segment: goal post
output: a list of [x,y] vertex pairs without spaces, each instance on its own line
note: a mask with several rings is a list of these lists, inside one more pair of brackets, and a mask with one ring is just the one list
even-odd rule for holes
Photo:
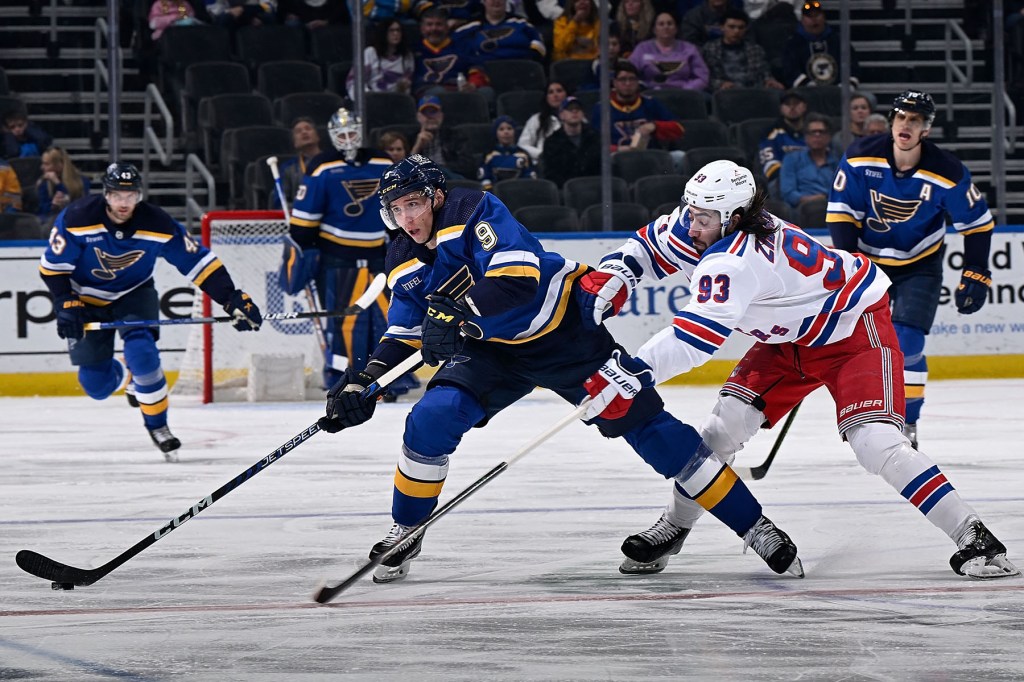
[[[198,324],[191,330],[173,394],[199,397],[203,402],[249,400],[289,400],[322,397],[320,388],[323,359],[315,334],[313,319],[265,321],[257,332],[239,332],[229,324]],[[277,282],[282,256],[282,239],[288,230],[282,211],[215,211],[204,214],[202,221],[202,243],[213,251],[229,271],[236,287],[248,293],[264,313],[306,312],[309,308],[306,297],[286,295]],[[210,298],[197,289],[193,310],[193,316],[208,316],[218,312]],[[254,377],[252,372],[268,372],[266,376]],[[292,376],[300,366],[302,377]]]

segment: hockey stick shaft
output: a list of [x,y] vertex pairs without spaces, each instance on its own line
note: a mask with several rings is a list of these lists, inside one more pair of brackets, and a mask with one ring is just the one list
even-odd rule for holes
[[[159,529],[146,537],[104,565],[93,569],[82,569],[61,563],[31,550],[21,550],[15,555],[18,566],[32,575],[58,583],[67,583],[79,586],[85,586],[93,584],[179,527],[312,437],[320,430],[318,424],[314,422],[280,446],[221,487],[197,502],[181,515],[173,518]],[[422,362],[418,351],[390,370],[363,391],[363,395],[368,398],[378,395],[389,384],[406,372],[411,370]]]
[[[88,322],[83,325],[85,331],[91,331],[111,329],[180,325],[207,324],[229,322],[236,322],[236,318],[228,316],[196,317],[154,320],[137,320],[105,322]],[[263,321],[306,319],[326,317],[342,317],[360,313],[363,309],[354,305],[344,310],[316,312],[270,313],[263,315]]]
[[732,467],[738,476],[745,480],[762,480],[766,475],[768,470],[775,458],[790,427],[802,403],[802,401],[791,410],[784,423],[765,461],[761,464],[757,466],[749,468],[741,467]]
[[[584,414],[591,401],[587,399],[569,414],[521,448],[515,455],[497,465],[432,513],[422,522],[411,530],[407,537],[412,538],[422,534],[431,526],[485,485],[494,479],[523,457]],[[402,543],[398,543],[390,550],[370,559],[354,572],[337,584],[321,586],[314,596],[314,601],[323,604],[332,600],[399,551]]]

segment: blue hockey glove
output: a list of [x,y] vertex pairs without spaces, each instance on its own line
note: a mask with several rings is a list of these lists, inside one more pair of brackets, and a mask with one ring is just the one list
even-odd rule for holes
[[56,300],[54,304],[57,322],[57,332],[60,338],[65,339],[80,340],[84,335],[84,321],[85,305],[77,296],[72,294],[68,297]]
[[421,352],[424,363],[432,367],[447,361],[460,352],[465,342],[464,336],[460,332],[468,312],[464,306],[451,298],[432,293],[428,298],[428,310],[422,325],[422,347]]
[[617,419],[627,415],[633,400],[645,388],[653,387],[655,383],[653,372],[649,365],[639,358],[634,358],[616,349],[609,360],[593,375],[585,381],[584,388],[593,399],[583,418],[588,421],[598,417],[606,419]]
[[232,325],[238,331],[258,330],[262,322],[262,316],[258,307],[248,294],[239,290],[235,290],[224,307],[224,311],[236,318]]
[[284,247],[281,267],[278,274],[278,280],[282,290],[291,295],[301,292],[304,288],[313,278],[319,267],[320,249],[310,248],[304,249],[298,245],[290,235],[286,235],[283,240]]
[[319,419],[318,424],[321,430],[332,433],[364,423],[372,417],[377,403],[377,398],[366,399],[361,396],[361,392],[376,380],[364,371],[357,371],[350,367],[345,372],[344,376],[327,392],[326,416]]
[[954,296],[956,307],[961,314],[972,314],[981,309],[986,302],[988,293],[992,283],[990,269],[965,267],[962,272],[961,279]]

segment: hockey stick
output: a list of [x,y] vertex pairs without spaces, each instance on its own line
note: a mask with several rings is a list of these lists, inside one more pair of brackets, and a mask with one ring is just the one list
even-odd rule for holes
[[[290,212],[279,171],[278,160],[277,156],[270,156],[266,160],[274,181],[277,195],[280,201],[286,224],[290,222]],[[311,281],[304,289],[310,312],[319,312],[318,300],[315,289],[315,285]],[[318,320],[313,323],[316,339],[322,353],[327,354],[327,344],[324,329]]]
[[333,585],[322,584],[314,595],[314,601],[323,604],[332,600],[382,563],[397,553],[406,539],[410,539],[423,534],[428,528],[474,493],[506,470],[513,464],[582,415],[590,405],[591,399],[588,398],[569,414],[521,448],[518,452],[507,460],[498,464],[446,503],[437,509],[418,525],[413,528],[404,539],[389,550],[367,561],[354,572],[340,582]]
[[[53,589],[71,589],[75,586],[85,586],[93,584],[185,523],[309,439],[321,429],[315,422],[209,495],[200,500],[182,514],[170,520],[159,529],[99,568],[81,569],[54,560],[31,550],[20,550],[16,556],[17,565],[30,574],[53,582]],[[377,381],[364,389],[362,395],[368,398],[377,396],[393,381],[419,364],[421,360],[418,351],[380,377]]]
[[757,466],[748,468],[744,467],[733,467],[733,469],[740,478],[746,480],[759,480],[763,479],[777,454],[786,435],[802,403],[802,401],[791,410],[780,431],[771,450],[763,463]]
[[[382,273],[377,275],[357,301],[343,310],[338,311],[273,313],[263,315],[263,321],[342,317],[360,314],[369,307],[383,290],[386,283],[386,277]],[[88,322],[83,325],[84,331],[175,325],[183,325],[234,322],[236,318],[229,316],[215,316],[217,317],[181,318],[157,320],[139,320],[104,322]]]

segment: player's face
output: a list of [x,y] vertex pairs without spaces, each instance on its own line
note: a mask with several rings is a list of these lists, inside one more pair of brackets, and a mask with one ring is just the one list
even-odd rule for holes
[[412,192],[396,199],[390,203],[390,209],[394,222],[418,244],[426,244],[432,237],[433,215],[431,199],[422,192]]
[[897,111],[893,117],[892,126],[892,134],[895,146],[900,150],[907,151],[917,146],[929,134],[924,117],[920,113]]
[[721,217],[718,211],[703,209],[692,206],[687,207],[690,223],[688,233],[697,252],[702,255],[707,249],[722,237],[722,226]]
[[137,204],[141,198],[141,193],[134,191],[111,190],[104,193],[107,204],[107,213],[114,222],[119,224],[125,222],[131,218]]

